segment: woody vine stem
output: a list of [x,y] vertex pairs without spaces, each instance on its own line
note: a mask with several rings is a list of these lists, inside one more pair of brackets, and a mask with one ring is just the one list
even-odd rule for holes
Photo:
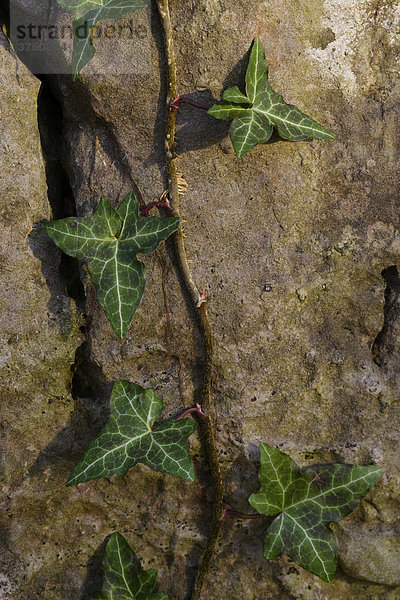
[[[223,487],[220,466],[218,459],[213,418],[212,391],[213,359],[213,347],[212,332],[208,315],[204,294],[200,294],[199,290],[193,279],[186,255],[182,226],[174,233],[174,244],[177,263],[187,292],[198,318],[198,325],[202,336],[204,348],[203,379],[201,397],[201,402],[205,412],[205,416],[199,419],[199,426],[209,466],[211,470],[214,496],[213,517],[206,547],[203,553],[197,573],[192,594],[190,600],[200,600],[203,584],[208,571],[222,524],[223,514]],[[180,217],[178,179],[175,150],[175,136],[176,108],[170,106],[177,96],[176,75],[176,65],[174,52],[173,33],[169,11],[168,0],[156,0],[163,30],[166,66],[167,91],[166,104],[165,143],[165,152],[169,197],[172,210],[172,216]]]

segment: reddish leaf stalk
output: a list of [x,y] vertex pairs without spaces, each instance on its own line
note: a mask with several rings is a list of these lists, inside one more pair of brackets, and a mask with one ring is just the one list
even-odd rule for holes
[[211,107],[205,106],[187,98],[183,98],[179,95],[177,95],[174,101],[170,104],[170,108],[177,109],[178,109],[180,105],[184,103],[200,109],[207,110]]
[[206,416],[201,409],[201,406],[197,403],[195,407],[192,407],[185,410],[177,417],[174,419],[177,421],[181,420],[187,416],[189,414],[195,414],[203,418],[207,417]]
[[222,519],[224,520],[229,517],[231,517],[241,519],[248,519],[246,520],[265,518],[265,516],[261,514],[247,514],[239,512],[236,511],[231,509],[225,508],[223,512]]
[[169,212],[173,212],[173,210],[170,205],[168,199],[164,200],[162,200],[153,202],[146,205],[140,212],[140,216],[143,217],[147,215],[150,211],[151,209],[155,207],[159,207],[163,208]]

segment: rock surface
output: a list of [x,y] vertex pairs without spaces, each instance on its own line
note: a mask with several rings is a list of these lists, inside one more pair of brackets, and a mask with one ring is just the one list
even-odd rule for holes
[[400,537],[399,524],[386,525],[381,522],[375,523],[350,523],[344,521],[336,529],[341,561],[345,566],[347,573],[353,577],[371,582],[385,583],[394,586],[400,586],[400,573],[399,569],[400,559]]
[[74,402],[71,396],[71,367],[74,362],[76,348],[80,345],[79,317],[74,304],[66,295],[59,273],[60,255],[41,230],[40,222],[50,218],[45,171],[41,152],[37,113],[37,99],[40,83],[29,71],[10,54],[6,40],[2,37],[0,41],[0,78],[1,82],[0,111],[2,117],[0,127],[0,190],[1,198],[0,277],[1,299],[0,330],[0,377],[2,457],[1,482],[1,539],[0,598],[33,597],[25,594],[25,584],[29,585],[32,578],[42,577],[48,567],[41,557],[48,547],[53,560],[57,552],[55,544],[63,535],[59,529],[58,508],[59,501],[53,491],[64,484],[57,451],[62,446],[64,453],[68,439],[62,432],[74,414]]
[[[259,34],[266,50],[273,88],[336,134],[335,142],[270,143],[237,160],[226,136],[226,126],[191,107],[182,107],[178,116],[179,167],[189,186],[182,203],[188,253],[198,287],[206,287],[216,346],[215,412],[218,417],[218,445],[226,486],[226,501],[238,510],[248,511],[247,498],[257,487],[258,443],[276,444],[300,465],[325,462],[376,463],[385,469],[384,477],[350,517],[337,527],[340,567],[333,583],[322,582],[285,558],[267,563],[262,556],[264,522],[226,523],[203,598],[241,600],[346,600],[399,600],[400,586],[393,556],[398,545],[399,493],[400,284],[399,157],[398,11],[391,0],[305,2],[238,0],[233,4],[225,0],[171,1],[180,92],[209,105],[227,85],[242,85],[251,38]],[[5,122],[12,152],[18,152],[20,163],[12,180],[16,205],[9,201],[3,219],[8,235],[20,235],[15,244],[3,239],[13,271],[21,272],[21,279],[13,279],[12,306],[3,308],[5,338],[24,336],[24,343],[12,350],[14,369],[7,380],[19,390],[4,393],[10,407],[8,477],[11,485],[7,505],[13,516],[4,556],[13,555],[13,566],[5,570],[4,599],[88,598],[96,583],[96,560],[85,566],[107,535],[116,529],[126,536],[146,566],[158,567],[160,587],[174,600],[187,598],[207,532],[210,513],[209,473],[203,465],[199,439],[191,440],[197,478],[193,485],[137,467],[122,478],[101,480],[65,490],[63,482],[104,420],[110,381],[125,378],[157,390],[169,415],[192,403],[200,384],[202,351],[193,316],[182,293],[168,246],[147,259],[150,283],[126,340],[118,341],[95,300],[92,287],[82,271],[86,292],[85,344],[81,346],[74,303],[59,289],[59,312],[49,320],[47,307],[54,275],[40,275],[40,259],[56,264],[58,253],[50,244],[30,251],[21,214],[32,223],[49,217],[35,118],[38,85],[21,64],[17,81],[14,60],[3,49],[8,94],[3,101],[10,116]],[[147,203],[156,199],[165,187],[162,127],[165,88],[160,26],[154,10],[149,22],[137,13],[147,31],[151,66],[126,76],[83,75],[77,84],[62,76],[49,79],[65,116],[59,147],[79,215],[89,214],[103,192],[116,204],[137,183]],[[69,391],[71,386],[76,404],[72,416]],[[10,245],[18,246],[19,252],[9,257]],[[79,346],[73,374],[69,369]],[[96,61],[110,60],[99,51]],[[27,314],[14,309],[20,302]]]

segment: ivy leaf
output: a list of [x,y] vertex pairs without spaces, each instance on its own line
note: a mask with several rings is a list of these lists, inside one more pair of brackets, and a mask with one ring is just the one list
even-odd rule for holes
[[295,106],[285,103],[281,95],[274,91],[268,81],[268,66],[263,48],[259,38],[255,38],[250,57],[246,75],[246,95],[241,92],[237,86],[232,87],[225,90],[222,101],[218,102],[208,110],[208,114],[219,119],[233,119],[229,132],[236,154],[240,158],[259,144],[267,142],[270,138],[275,126],[281,137],[288,140],[297,141],[309,139],[335,139],[332,134],[308,116],[303,113]]
[[246,95],[241,92],[238,86],[234,86],[225,90],[223,94],[223,99],[228,103],[251,105],[251,101],[247,97]]
[[117,18],[121,16],[147,7],[141,0],[104,0],[99,7],[95,8],[80,18],[75,20],[73,24],[74,36],[74,45],[72,61],[72,69],[74,80],[78,77],[80,72],[83,68],[93,57],[95,53],[92,36],[96,25],[100,20],[108,18]]
[[259,476],[261,487],[260,491],[251,495],[249,499],[251,506],[261,514],[272,516],[279,515],[272,523],[267,531],[264,546],[264,557],[270,560],[283,553],[289,556],[298,564],[326,581],[331,581],[335,574],[337,558],[336,542],[329,524],[340,520],[352,511],[359,503],[361,499],[378,480],[382,474],[382,469],[376,466],[366,466],[339,464],[313,466],[300,469],[287,455],[264,443],[260,445],[260,456],[261,462]]
[[71,14],[76,18],[79,18],[93,9],[97,9],[103,5],[103,0],[57,0],[58,4],[65,10]]
[[93,36],[94,28],[100,20],[108,18],[116,18],[143,8],[147,8],[147,4],[142,0],[57,0],[62,7],[73,15],[75,19],[73,24],[74,38],[74,45],[72,61],[72,72],[75,80],[83,68],[93,57],[95,53],[92,36]]
[[189,481],[194,481],[193,465],[188,450],[187,438],[196,430],[196,423],[191,419],[176,420],[172,419],[153,427],[154,423],[162,412],[163,402],[155,395],[154,391],[126,381],[122,381],[114,383],[110,404],[110,419],[97,438],[91,443],[82,460],[75,468],[67,482],[68,486],[95,479],[117,475],[123,475],[132,467],[139,463],[145,464],[156,471],[173,474]]
[[97,292],[97,296],[116,334],[121,338],[125,337],[132,319],[141,301],[146,283],[145,265],[137,257],[137,253],[152,254],[161,242],[168,238],[179,226],[180,219],[173,217],[140,217],[138,204],[133,191],[124,198],[117,210],[113,208],[107,198],[102,196],[97,208],[91,217],[71,217],[51,222],[45,225],[46,232],[57,245],[67,254],[87,262],[89,271]]
[[116,532],[110,536],[106,546],[104,562],[104,576],[101,593],[96,600],[169,600],[167,595],[163,593],[157,593],[153,591],[157,576],[157,569],[143,570],[137,557],[134,551],[123,536],[120,533]]

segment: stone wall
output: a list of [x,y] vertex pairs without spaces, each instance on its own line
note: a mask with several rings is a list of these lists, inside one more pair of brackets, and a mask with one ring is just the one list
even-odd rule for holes
[[[253,0],[171,0],[180,92],[210,106],[227,85],[242,85],[251,39],[259,34],[266,51],[273,87],[335,134],[337,140],[293,143],[276,140],[237,160],[231,147],[226,126],[192,107],[182,106],[178,115],[179,168],[189,186],[182,203],[188,253],[196,282],[206,289],[216,348],[215,410],[218,417],[218,446],[226,487],[226,501],[237,510],[248,512],[247,497],[257,489],[258,443],[277,445],[301,465],[325,462],[377,463],[386,474],[350,516],[334,527],[339,547],[339,568],[334,582],[324,583],[283,557],[267,563],[261,553],[266,525],[262,521],[226,522],[203,596],[215,600],[349,600],[396,600],[400,598],[399,465],[400,249],[399,172],[399,12],[392,0],[259,1]],[[0,366],[5,455],[2,566],[0,598],[18,600],[88,599],[97,582],[96,552],[106,536],[116,529],[125,535],[145,564],[159,569],[159,586],[174,600],[187,598],[206,537],[211,513],[210,477],[197,436],[190,441],[197,479],[193,485],[139,466],[120,478],[104,479],[66,489],[66,478],[106,418],[110,382],[124,378],[155,389],[170,416],[190,404],[199,390],[202,357],[201,342],[175,268],[169,244],[147,259],[149,286],[126,339],[118,341],[97,302],[84,268],[63,259],[41,230],[40,221],[71,214],[88,215],[103,193],[116,205],[132,187],[140,189],[147,203],[159,198],[165,186],[163,147],[164,64],[160,27],[155,10],[134,16],[148,29],[149,67],[129,76],[84,74],[76,84],[67,76],[49,76],[42,86],[37,117],[39,82],[3,41],[1,47],[1,263]],[[110,61],[100,50],[94,60]]]

